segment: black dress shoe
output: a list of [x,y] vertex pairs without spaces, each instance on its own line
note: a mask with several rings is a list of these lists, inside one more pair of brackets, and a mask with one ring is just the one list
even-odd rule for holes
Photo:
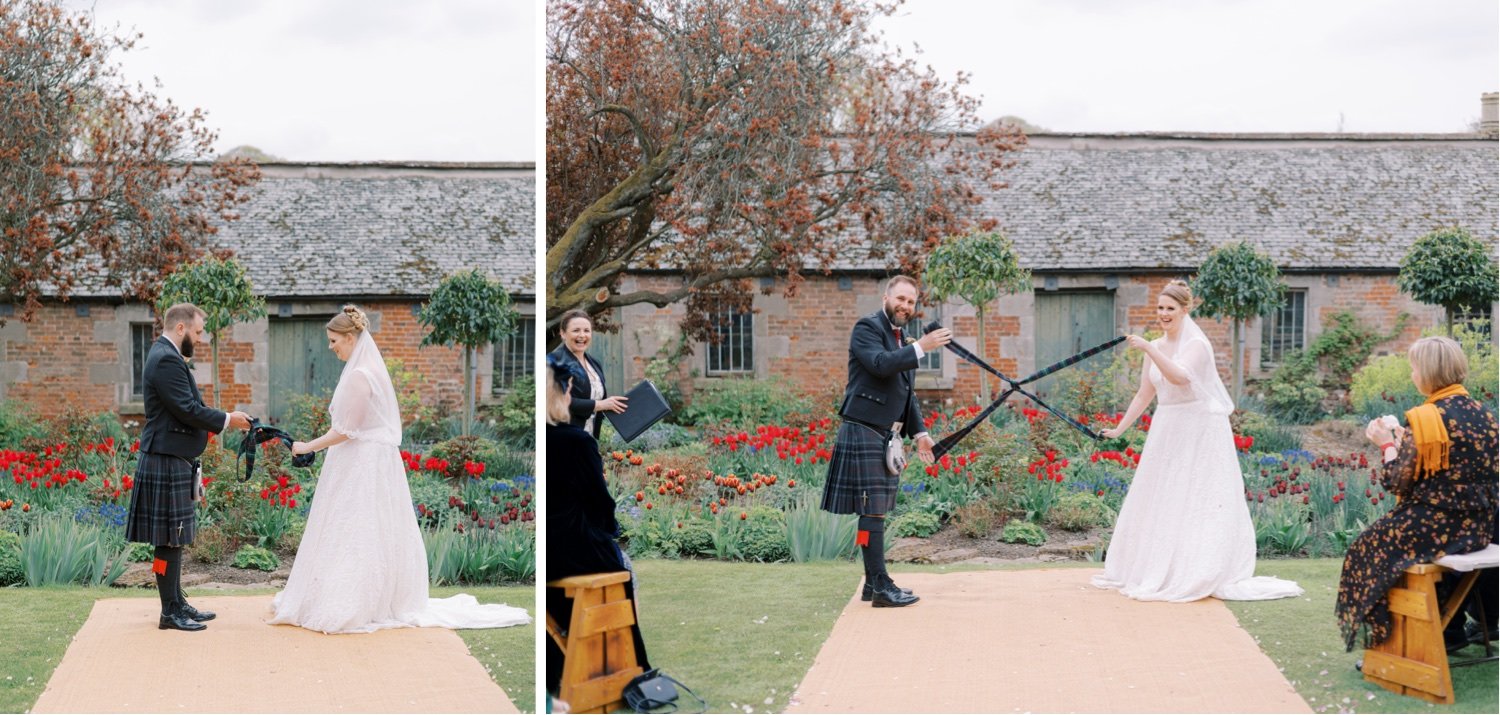
[[[862,589],[861,600],[867,602],[873,601],[874,588],[867,579]],[[913,593],[908,589],[897,587],[904,595],[910,595]]]
[[160,616],[159,625],[160,630],[173,629],[187,631],[198,631],[205,630],[206,626],[184,615],[180,611],[170,614],[164,614]]
[[180,606],[179,612],[184,616],[194,621],[202,622],[212,620],[217,616],[214,612],[205,611],[201,611],[184,602]]
[[918,601],[919,597],[898,587],[893,582],[887,581],[872,591],[872,604],[874,608],[891,607],[901,607],[910,605]]

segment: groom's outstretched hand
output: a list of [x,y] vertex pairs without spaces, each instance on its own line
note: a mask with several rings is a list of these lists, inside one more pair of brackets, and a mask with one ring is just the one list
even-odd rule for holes
[[952,331],[947,328],[939,328],[925,334],[918,342],[921,346],[924,353],[928,353],[941,348],[951,342],[952,338]]
[[238,429],[247,430],[251,427],[251,418],[247,413],[240,411],[229,412],[229,427]]

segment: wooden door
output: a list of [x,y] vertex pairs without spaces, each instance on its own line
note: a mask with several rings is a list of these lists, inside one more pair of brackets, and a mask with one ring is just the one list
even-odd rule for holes
[[294,397],[300,394],[331,396],[344,365],[328,348],[325,327],[328,317],[315,318],[270,319],[270,394],[269,407],[271,420],[276,423],[284,419]]
[[[1035,369],[1041,369],[1111,339],[1116,336],[1114,321],[1114,294],[1109,291],[1080,291],[1076,292],[1037,292],[1035,297],[1036,353]],[[1106,353],[1067,369],[1099,369],[1108,358]],[[1034,383],[1033,392],[1045,391],[1050,394],[1056,382],[1057,373]]]

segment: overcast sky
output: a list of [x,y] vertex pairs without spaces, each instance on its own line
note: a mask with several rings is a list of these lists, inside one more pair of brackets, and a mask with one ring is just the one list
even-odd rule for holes
[[[1500,89],[1500,5],[1492,0],[1213,0],[910,0],[895,17],[878,22],[892,44],[922,47],[921,59],[949,78],[962,69],[973,74],[970,92],[984,96],[984,119],[1010,114],[1046,128],[1065,131],[1337,131],[1432,132],[1462,131],[1479,114],[1479,94]],[[163,92],[182,105],[204,108],[220,134],[220,150],[244,144],[293,160],[535,160],[539,0],[66,0],[72,8],[93,8],[102,24],[134,28],[146,36],[136,50],[119,57],[129,78],[161,80]]]
[[984,96],[983,118],[1017,115],[1034,124],[1058,131],[1336,131],[1343,113],[1343,130],[1359,132],[1460,132],[1479,115],[1480,93],[1500,90],[1500,4],[1492,0],[1209,0],[909,0],[896,16],[877,23],[891,42],[922,47],[922,59],[947,78],[962,70],[972,73],[971,92]]
[[220,135],[219,151],[247,144],[288,160],[354,160],[535,161],[538,2],[527,0],[65,0],[73,9],[93,9],[100,25],[133,29],[145,35],[135,50],[118,56],[127,78],[150,83],[155,76],[162,82],[161,93],[183,106],[203,108]]

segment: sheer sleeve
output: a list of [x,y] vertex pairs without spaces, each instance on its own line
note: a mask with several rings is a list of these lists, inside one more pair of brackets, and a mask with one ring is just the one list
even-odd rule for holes
[[352,439],[358,439],[370,429],[370,413],[374,403],[374,391],[370,377],[364,370],[354,369],[337,386],[329,408],[332,429]]
[[1176,363],[1189,375],[1189,385],[1195,398],[1207,404],[1217,413],[1227,414],[1233,410],[1233,403],[1224,387],[1216,366],[1211,348],[1206,339],[1193,339],[1182,346],[1177,356]]

